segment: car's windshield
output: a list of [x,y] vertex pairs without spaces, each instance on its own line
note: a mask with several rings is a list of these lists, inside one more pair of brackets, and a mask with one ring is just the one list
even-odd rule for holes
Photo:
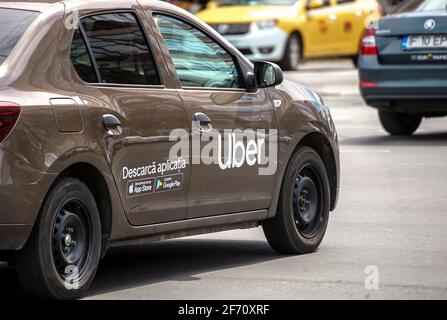
[[291,5],[300,0],[219,0],[218,2],[218,6],[248,6],[267,5]]
[[432,11],[447,10],[447,0],[427,0],[423,2],[422,2],[419,7],[416,8],[416,11]]
[[29,26],[39,14],[38,12],[21,10],[12,9],[0,8],[0,64],[2,64],[12,51],[23,34]]

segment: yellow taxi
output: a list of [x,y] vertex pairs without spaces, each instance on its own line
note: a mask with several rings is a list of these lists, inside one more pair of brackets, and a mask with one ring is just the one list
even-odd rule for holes
[[266,60],[278,62],[284,70],[297,70],[301,58],[333,56],[345,56],[356,57],[358,53],[362,35],[368,24],[380,17],[382,9],[379,3],[375,0],[217,0],[209,3],[205,9],[199,12],[197,16],[209,24],[243,53],[251,60]]

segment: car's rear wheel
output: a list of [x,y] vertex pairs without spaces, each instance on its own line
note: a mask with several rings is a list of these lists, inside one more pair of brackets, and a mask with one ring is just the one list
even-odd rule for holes
[[16,266],[19,278],[26,292],[33,297],[57,299],[75,299],[83,296],[91,285],[96,272],[100,256],[101,244],[101,225],[97,206],[94,198],[87,186],[77,179],[69,178],[61,178],[55,184],[50,191],[45,200],[31,235],[23,249],[16,256]]
[[281,59],[280,63],[281,68],[286,71],[294,71],[298,69],[300,63],[301,57],[301,53],[302,45],[300,39],[297,34],[291,34],[288,39],[282,60]]
[[270,246],[275,250],[281,253],[290,254],[300,254],[313,252],[318,248],[324,236],[328,223],[330,207],[330,188],[327,173],[324,165],[320,157],[313,149],[306,147],[300,147],[295,153],[289,163],[283,181],[276,216],[272,219],[267,220],[263,222],[263,229]]
[[418,128],[422,120],[422,116],[418,114],[403,113],[391,112],[387,111],[379,110],[379,115],[380,121],[383,127],[389,134],[394,135],[412,135]]

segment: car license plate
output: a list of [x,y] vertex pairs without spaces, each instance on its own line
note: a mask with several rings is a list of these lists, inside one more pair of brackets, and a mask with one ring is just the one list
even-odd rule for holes
[[404,50],[430,49],[447,49],[447,34],[445,35],[432,35],[410,36],[405,36],[403,39],[402,46]]

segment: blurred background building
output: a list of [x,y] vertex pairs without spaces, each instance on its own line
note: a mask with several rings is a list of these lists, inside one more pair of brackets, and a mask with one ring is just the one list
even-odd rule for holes
[[[421,0],[378,0],[382,5],[384,9],[384,13],[389,14],[389,13],[400,12],[410,10],[414,8],[423,1]],[[210,0],[162,0],[176,5],[192,13],[196,13],[205,7]],[[43,0],[27,0],[33,2],[40,2]]]
[[[405,11],[410,10],[414,8],[423,1],[421,0],[379,0],[383,7],[384,13],[388,14],[392,13]],[[205,7],[210,0],[164,0],[176,5],[191,12],[191,13],[195,13]]]

